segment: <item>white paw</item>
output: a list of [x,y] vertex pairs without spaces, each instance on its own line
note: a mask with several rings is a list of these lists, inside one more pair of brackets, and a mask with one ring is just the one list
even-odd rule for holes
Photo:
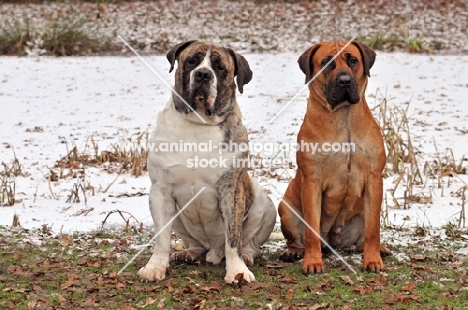
[[255,277],[253,273],[245,266],[245,268],[229,271],[228,270],[224,279],[226,283],[235,283],[239,282],[235,279],[238,274],[242,273],[243,275],[243,279],[249,282],[255,281]]
[[165,277],[166,269],[153,268],[146,266],[141,268],[138,272],[138,275],[142,281],[159,281],[164,279]]
[[226,283],[234,283],[239,282],[235,279],[238,274],[243,274],[243,279],[249,282],[255,281],[255,277],[251,271],[249,270],[244,261],[239,256],[237,248],[232,248],[226,245],[226,274],[225,279]]

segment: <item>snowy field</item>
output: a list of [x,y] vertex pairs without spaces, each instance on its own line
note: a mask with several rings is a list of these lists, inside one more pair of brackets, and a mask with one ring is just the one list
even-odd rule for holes
[[[127,173],[119,174],[109,166],[85,168],[85,183],[95,190],[86,192],[86,203],[82,195],[79,203],[66,202],[77,179],[68,177],[49,182],[47,176],[58,160],[66,155],[75,144],[81,153],[92,153],[90,138],[97,142],[101,151],[154,128],[158,111],[162,109],[170,95],[170,91],[137,57],[102,57],[30,58],[0,57],[0,161],[10,165],[15,154],[27,175],[15,178],[17,202],[12,206],[0,206],[0,225],[11,225],[16,213],[22,227],[31,228],[46,225],[56,232],[88,231],[99,228],[109,212],[115,210],[126,211],[135,218],[129,223],[136,226],[140,222],[147,226],[152,224],[147,202],[150,183],[148,176],[134,177]],[[422,174],[426,162],[429,164],[451,151],[457,164],[468,155],[468,84],[465,78],[468,67],[468,56],[430,56],[378,53],[367,90],[367,102],[371,108],[376,107],[385,96],[389,106],[397,106],[407,111],[414,146],[418,153],[418,163]],[[307,89],[272,123],[267,122],[303,87],[304,77],[296,62],[299,54],[245,54],[255,75],[251,83],[244,86],[244,95],[237,95],[252,142],[294,143],[305,112]],[[467,175],[450,175],[433,178],[424,174],[423,183],[413,188],[413,194],[431,197],[431,202],[410,204],[408,209],[397,209],[389,194],[399,176],[391,175],[385,178],[385,194],[383,208],[388,211],[387,224],[404,227],[418,225],[440,227],[450,222],[456,223],[460,215],[462,199],[455,193],[468,183]],[[266,189],[284,193],[289,179],[294,173],[294,169],[285,170],[278,169],[265,173],[254,171]],[[169,64],[164,56],[145,57],[162,77],[173,84],[173,74],[168,74]],[[119,214],[113,213],[104,221],[107,228],[125,224]],[[406,179],[399,181],[394,195],[401,203],[406,184]],[[272,194],[276,206],[279,200]],[[287,154],[293,162],[294,154]],[[462,165],[467,168],[468,162],[464,161]]]

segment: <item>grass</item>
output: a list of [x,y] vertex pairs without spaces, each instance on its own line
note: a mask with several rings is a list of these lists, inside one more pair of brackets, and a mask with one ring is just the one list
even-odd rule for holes
[[422,34],[416,37],[411,37],[406,27],[402,24],[400,24],[397,34],[389,33],[382,31],[366,36],[361,36],[356,39],[357,41],[361,41],[376,50],[392,51],[399,50],[403,50],[410,53],[417,53],[434,54],[434,50],[440,50],[442,47],[440,42],[427,42],[427,41]]
[[[340,309],[369,309],[376,308],[399,309],[435,309],[439,307],[447,309],[465,309],[468,298],[468,263],[465,256],[454,254],[454,244],[462,242],[458,239],[449,239],[436,245],[437,237],[426,251],[419,244],[407,247],[395,247],[394,252],[406,255],[410,260],[399,261],[395,255],[384,258],[387,272],[378,274],[359,272],[355,275],[349,271],[332,255],[325,256],[326,272],[320,275],[304,276],[300,270],[300,263],[283,263],[278,261],[279,252],[265,250],[252,269],[257,278],[255,283],[246,283],[241,280],[238,285],[227,285],[223,281],[225,270],[223,264],[215,267],[201,260],[194,265],[171,263],[166,279],[158,283],[141,283],[136,274],[137,270],[145,264],[150,254],[149,249],[119,276],[117,272],[136,251],[131,245],[146,242],[151,235],[104,231],[85,234],[61,235],[54,236],[47,230],[31,230],[0,228],[0,309],[30,309],[35,308],[80,309],[84,307],[104,309],[139,309],[146,305],[151,309]],[[359,270],[359,254],[344,256],[355,268]]]
[[[4,23],[0,32],[0,55],[11,55],[24,56],[30,54],[58,56],[112,54],[122,51],[123,46],[113,38],[108,38],[109,34],[104,34],[102,27],[93,27],[95,20],[75,19],[72,15],[49,22],[42,30],[32,28],[28,19],[21,20],[14,16],[10,17],[12,21]],[[376,50],[383,50],[387,51],[402,50],[412,53],[422,53],[431,54],[444,48],[441,42],[430,42],[421,34],[417,36],[411,36],[405,24],[389,13],[387,23],[393,23],[393,29],[387,32],[381,31],[375,31],[364,36],[359,36],[357,40],[365,43]],[[141,51],[166,52],[173,43],[173,39],[168,38],[168,33],[162,32],[154,42],[132,40],[128,42],[137,49]],[[107,4],[131,2],[131,0],[78,0],[72,2],[88,2],[95,3],[99,11]],[[8,2],[24,4],[31,3],[70,3],[66,0],[14,0]],[[260,6],[272,1],[254,0],[255,4]],[[286,3],[299,3],[299,0],[281,0]],[[259,47],[251,47],[261,52],[269,51]],[[264,38],[266,46],[273,38]],[[236,40],[227,36],[226,41]],[[128,25],[132,27],[140,27],[140,25]],[[182,28],[184,22],[180,21]],[[177,40],[184,40],[184,37]],[[123,51],[129,52],[125,48]]]
[[67,17],[55,21],[49,22],[45,29],[35,29],[31,27],[28,19],[21,20],[17,19],[6,23],[2,28],[0,32],[0,55],[10,55],[23,56],[32,54],[39,55],[61,56],[82,55],[87,55],[113,51],[122,48],[112,43],[110,39],[103,36],[98,40],[90,36],[87,27],[87,22],[83,19],[75,20],[71,17]]
[[69,176],[75,170],[93,166],[100,166],[107,165],[108,172],[117,172],[120,174],[126,172],[133,176],[137,177],[142,175],[144,171],[147,171],[147,164],[148,150],[146,146],[149,140],[149,133],[147,130],[127,140],[112,144],[106,150],[101,150],[92,136],[88,137],[84,149],[80,151],[72,140],[70,146],[64,137],[62,141],[66,145],[67,155],[59,159],[54,166],[55,171],[51,169],[51,174],[58,178],[63,178]]
[[0,32],[0,55],[26,55],[25,48],[27,46],[27,42],[31,42],[32,38],[28,20],[21,24],[18,20],[16,20],[7,26],[2,28]]
[[21,201],[15,199],[16,191],[16,177],[21,176],[26,177],[28,174],[24,170],[23,166],[19,161],[14,150],[11,145],[7,145],[7,148],[12,148],[13,152],[13,160],[9,163],[1,162],[0,175],[0,206],[12,206],[16,203]]
[[[383,173],[384,177],[395,176],[394,188],[389,192],[395,209],[407,209],[411,203],[428,203],[432,202],[432,198],[429,193],[416,192],[414,186],[423,184],[424,176],[420,170],[420,164],[418,161],[420,153],[413,145],[411,132],[408,118],[406,114],[409,104],[406,109],[398,106],[389,106],[387,99],[386,94],[382,94],[378,89],[375,98],[378,98],[379,102],[375,109],[376,119],[381,129],[386,151],[387,163]],[[395,196],[398,189],[401,188],[403,182],[405,189],[402,199]]]
[[[391,226],[389,216],[389,207],[396,209],[407,209],[416,204],[433,204],[433,193],[442,197],[447,194],[460,199],[460,210],[458,214],[457,227],[466,227],[466,191],[468,187],[462,178],[462,186],[457,190],[453,191],[451,187],[454,178],[467,173],[464,165],[465,155],[460,160],[456,160],[453,152],[450,148],[440,152],[434,140],[435,155],[428,158],[422,163],[423,154],[413,144],[413,134],[407,112],[411,102],[407,102],[400,105],[389,105],[386,94],[378,88],[374,97],[377,103],[373,110],[375,118],[381,130],[386,152],[387,164],[383,172],[383,178],[393,177],[393,188],[384,194],[384,205],[382,211],[382,223],[387,226]],[[420,234],[424,234],[426,218],[422,218],[423,223],[418,226]],[[432,223],[426,223],[430,227]]]
[[41,36],[42,42],[43,40],[42,48],[48,55],[65,56],[80,54],[86,54],[96,52],[100,49],[101,44],[96,40],[89,37],[84,27],[87,22],[83,19],[75,21],[65,19],[60,22],[55,22],[51,24],[49,29]]

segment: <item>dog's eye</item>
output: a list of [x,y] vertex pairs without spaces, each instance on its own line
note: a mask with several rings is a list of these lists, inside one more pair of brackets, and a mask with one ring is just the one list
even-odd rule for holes
[[195,63],[195,59],[191,58],[193,59],[189,59],[187,62],[187,64],[192,65],[196,64]]
[[348,61],[349,65],[356,65],[358,62],[357,58],[353,57],[350,57]]
[[328,57],[324,59],[323,59],[321,63],[320,64],[321,68],[323,68],[327,66],[326,70],[327,69],[329,69],[333,70],[335,66],[335,62],[332,59],[332,57]]
[[223,66],[222,65],[218,65],[217,67],[216,65],[216,69],[219,71],[224,71],[225,70]]

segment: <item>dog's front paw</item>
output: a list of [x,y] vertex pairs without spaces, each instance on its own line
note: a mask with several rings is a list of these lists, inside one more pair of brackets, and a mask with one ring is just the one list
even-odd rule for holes
[[230,284],[233,283],[237,283],[238,281],[235,277],[239,274],[243,274],[243,279],[247,281],[247,282],[251,282],[256,280],[255,277],[251,271],[245,266],[245,268],[233,270],[231,271],[227,271],[226,275],[224,279],[226,283]]
[[171,260],[181,262],[190,263],[188,264],[193,263],[201,256],[200,253],[195,252],[190,250],[185,250],[181,251],[178,251],[174,253],[170,256]]
[[365,271],[375,272],[379,272],[383,270],[384,269],[384,265],[380,255],[378,254],[372,256],[368,255],[364,255],[363,264],[362,269]]
[[302,266],[302,270],[303,274],[307,275],[310,274],[321,273],[323,272],[325,268],[322,259],[304,259],[303,265]]
[[302,259],[304,256],[304,250],[293,248],[288,248],[287,250],[282,253],[279,257],[279,259],[285,262],[293,262]]
[[144,267],[143,267],[138,271],[138,275],[142,281],[160,281],[164,279],[165,277],[166,269],[153,268],[146,266]]

